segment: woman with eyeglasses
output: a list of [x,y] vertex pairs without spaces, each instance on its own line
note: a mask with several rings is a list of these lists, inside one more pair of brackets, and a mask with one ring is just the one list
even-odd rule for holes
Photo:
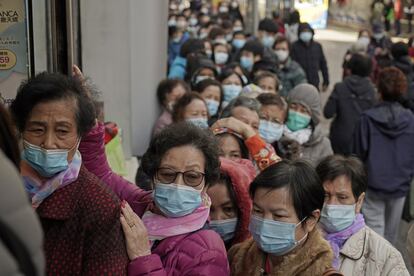
[[142,160],[143,171],[153,180],[153,203],[143,215],[142,220],[126,205],[124,216],[121,220],[126,238],[128,251],[132,262],[128,265],[138,275],[229,275],[229,267],[224,243],[218,234],[212,230],[207,230],[206,224],[209,216],[211,201],[205,191],[210,184],[218,180],[220,172],[220,164],[218,156],[218,145],[211,132],[204,130],[189,123],[182,122],[168,127],[159,133],[152,141]]

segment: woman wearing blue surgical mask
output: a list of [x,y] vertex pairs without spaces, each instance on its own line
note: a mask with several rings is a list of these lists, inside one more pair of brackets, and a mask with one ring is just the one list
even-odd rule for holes
[[198,92],[205,101],[211,119],[214,120],[217,118],[219,113],[221,109],[221,100],[223,96],[222,86],[218,81],[211,79],[207,79],[200,82],[194,87],[194,91]]
[[228,250],[232,245],[245,241],[250,235],[248,229],[251,207],[251,200],[248,193],[248,187],[256,175],[255,170],[250,160],[243,159],[233,160],[221,158],[220,171],[221,169],[220,179],[216,182],[212,183],[207,190],[207,194],[210,196],[212,203],[210,209],[210,217],[209,228],[217,232],[221,237],[225,243]]
[[144,155],[141,164],[145,173],[153,180],[154,187],[153,196],[154,204],[144,213],[142,220],[135,216],[131,231],[135,233],[135,244],[130,245],[136,256],[134,263],[144,275],[149,271],[154,274],[167,275],[229,275],[229,268],[224,243],[218,234],[211,230],[207,230],[207,221],[209,216],[211,200],[205,192],[209,185],[217,180],[219,175],[219,164],[217,143],[211,133],[187,123],[183,122],[168,127],[152,140],[147,151]]
[[[59,274],[73,275],[88,274],[103,274],[126,275],[126,268],[129,262],[119,219],[121,215],[121,205],[119,199],[104,186],[100,180],[86,169],[78,148],[80,140],[95,124],[96,115],[93,103],[86,93],[85,88],[78,79],[56,74],[42,73],[30,79],[21,86],[10,108],[23,141],[22,161],[20,169],[30,201],[42,224],[44,233],[44,248],[46,259],[46,274],[52,275]],[[107,244],[102,248],[102,240]],[[63,254],[66,258],[62,259]]]
[[212,58],[214,62],[216,65],[218,71],[220,72],[223,67],[227,64],[230,59],[229,50],[229,48],[227,44],[217,43],[215,43],[213,47],[213,54]]
[[[334,258],[333,266],[345,275],[409,275],[401,255],[391,244],[365,224],[364,215],[360,212],[364,201],[367,185],[367,175],[363,163],[358,159],[354,157],[345,157],[338,155],[325,158],[317,167],[316,170],[322,182],[322,185],[325,191],[325,200],[319,224],[323,231],[325,238],[329,241],[334,253]],[[381,262],[381,266],[376,265]]]
[[206,129],[209,127],[208,122],[209,117],[208,108],[203,98],[197,93],[192,92],[185,95],[178,100],[174,107],[173,116],[173,121],[174,123],[185,121],[201,128]]
[[329,245],[323,238],[316,226],[319,219],[324,200],[324,192],[318,176],[312,166],[303,161],[290,161],[284,160],[269,167],[259,174],[250,186],[250,194],[253,201],[253,208],[249,228],[253,238],[234,246],[228,252],[232,275],[278,275],[323,275],[332,269],[333,254]]
[[219,81],[221,81],[223,89],[223,96],[222,103],[224,107],[232,100],[239,96],[242,90],[243,81],[239,74],[233,69],[229,68],[227,68],[223,70],[219,76]]
[[269,93],[262,93],[257,98],[261,105],[260,110],[260,120],[259,131],[260,135],[265,141],[273,146],[276,151],[277,155],[284,159],[294,160],[300,158],[301,148],[300,144],[294,140],[286,138],[283,135],[287,118],[287,104],[285,100],[278,95]]
[[302,157],[316,165],[321,159],[333,154],[331,144],[329,139],[323,131],[319,123],[321,114],[322,113],[320,96],[318,90],[313,85],[307,84],[299,84],[289,94],[287,100],[289,105],[288,118],[284,132],[284,136],[290,139],[297,141],[302,147]]

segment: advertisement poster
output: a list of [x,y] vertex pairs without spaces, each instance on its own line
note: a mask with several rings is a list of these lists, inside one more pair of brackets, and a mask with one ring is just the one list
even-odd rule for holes
[[4,104],[9,105],[13,100],[21,81],[27,79],[29,70],[28,65],[27,43],[26,26],[25,0],[0,0],[0,101]]
[[322,29],[327,27],[328,14],[329,0],[295,0],[295,8],[300,12],[301,22],[307,22],[315,29]]

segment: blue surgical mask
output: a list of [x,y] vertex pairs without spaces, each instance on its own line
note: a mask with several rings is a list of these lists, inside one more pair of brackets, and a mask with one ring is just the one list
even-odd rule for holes
[[210,99],[205,99],[206,103],[209,113],[210,116],[213,116],[217,114],[220,103],[217,101]]
[[289,110],[288,119],[286,124],[289,129],[294,132],[305,128],[308,127],[311,121],[311,117],[309,115],[303,114],[299,112],[291,110]]
[[42,176],[48,178],[63,171],[67,170],[68,166],[68,153],[78,146],[78,142],[70,149],[48,150],[29,143],[30,142],[24,141],[24,149],[22,153],[22,159],[28,162],[30,166],[38,172]]
[[306,31],[301,33],[300,34],[299,36],[300,40],[301,40],[306,43],[310,42],[312,40],[313,36],[312,32]]
[[278,140],[282,137],[284,128],[284,125],[273,122],[266,120],[260,120],[259,131],[260,135],[267,143],[271,144]]
[[189,22],[191,26],[195,26],[199,23],[198,22],[197,18],[190,18]]
[[201,190],[197,190],[191,187],[182,185],[174,184],[169,184],[155,183],[155,189],[153,193],[154,202],[161,212],[168,217],[182,217],[186,215],[191,214],[194,210],[200,206],[202,202],[201,195]]
[[356,216],[355,212],[355,208],[356,204],[350,205],[332,205],[324,204],[321,214],[320,223],[322,227],[326,232],[330,233],[334,233],[339,232],[351,226],[354,221]]
[[295,237],[295,233],[296,227],[302,223],[306,218],[297,224],[292,223],[288,223],[265,219],[252,215],[251,220],[249,226],[249,230],[258,246],[260,248],[265,252],[271,254],[279,256],[283,255],[289,252],[295,248],[298,244],[305,240],[308,234],[306,234],[300,241],[296,241]]
[[228,53],[218,52],[214,55],[215,62],[217,65],[221,65],[225,64],[228,60]]
[[253,59],[248,57],[242,56],[240,59],[240,65],[245,69],[249,71],[253,68],[254,63]]
[[197,117],[199,118],[192,118],[186,119],[186,121],[192,124],[201,128],[206,129],[210,126],[208,126],[208,121],[207,119],[202,117]]
[[272,48],[275,41],[275,38],[274,37],[269,35],[265,35],[264,37],[263,35],[262,41],[263,45],[268,48]]
[[232,45],[237,49],[241,49],[245,44],[247,42],[243,39],[235,39],[232,41]]
[[226,85],[221,86],[223,87],[224,101],[229,102],[235,98],[238,97],[241,92],[242,88],[240,85],[230,84]]
[[209,226],[210,229],[213,230],[218,233],[225,242],[229,241],[234,238],[237,224],[239,219],[235,218],[231,218],[233,219],[220,220],[210,221]]

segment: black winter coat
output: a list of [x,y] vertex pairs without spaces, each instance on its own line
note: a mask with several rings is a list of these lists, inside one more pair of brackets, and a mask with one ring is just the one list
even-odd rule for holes
[[329,98],[324,110],[324,116],[329,119],[335,117],[331,125],[330,138],[333,150],[335,153],[347,155],[351,153],[351,146],[353,138],[354,129],[359,119],[362,112],[373,107],[376,102],[375,89],[369,78],[365,78],[355,75],[351,75],[342,82],[336,84],[332,93]]
[[292,59],[299,63],[304,70],[306,74],[308,82],[313,85],[319,89],[319,85],[320,81],[319,76],[319,71],[323,72],[322,73],[323,79],[323,85],[329,85],[329,76],[327,62],[321,44],[317,42],[312,40],[309,45],[305,44],[303,41],[299,40],[292,44],[291,55]]

